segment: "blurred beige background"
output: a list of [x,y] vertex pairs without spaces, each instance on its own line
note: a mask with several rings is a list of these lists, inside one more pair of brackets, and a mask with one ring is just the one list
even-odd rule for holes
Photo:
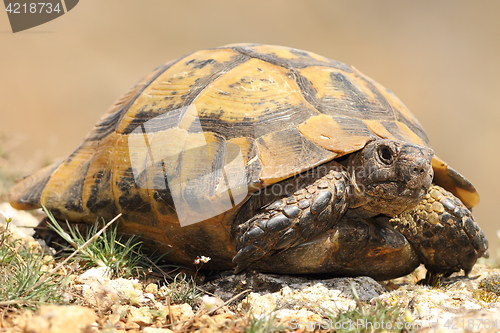
[[500,0],[471,1],[463,0],[430,1],[348,0],[301,1],[289,0],[228,1],[112,0],[83,0],[69,13],[53,21],[21,33],[12,34],[5,11],[0,15],[0,133],[8,133],[15,145],[10,151],[11,163],[27,173],[52,160],[66,156],[76,147],[100,116],[118,97],[143,76],[162,63],[198,49],[239,42],[252,42],[283,45],[309,50],[354,66],[396,93],[418,118],[426,130],[438,155],[473,182],[482,196],[482,202],[474,211],[477,220],[486,232],[492,246],[492,254],[496,253],[500,189],[498,145],[500,138]]

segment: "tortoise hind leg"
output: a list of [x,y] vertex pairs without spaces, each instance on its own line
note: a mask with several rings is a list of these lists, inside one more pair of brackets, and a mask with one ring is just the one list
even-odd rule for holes
[[239,226],[239,234],[237,238],[237,246],[238,252],[232,260],[237,264],[235,271],[239,272],[247,267],[253,262],[258,260],[267,255],[271,255],[277,251],[282,251],[299,244],[318,235],[331,228],[340,220],[347,210],[348,189],[349,179],[346,171],[339,165],[338,171],[331,170],[328,174],[320,178],[310,185],[285,198],[280,199],[267,206],[264,211]]
[[434,184],[430,189],[422,201],[414,208],[401,214],[390,221],[408,240],[420,256],[428,271],[434,274],[442,274],[446,276],[461,269],[468,275],[478,258],[487,255],[488,242],[483,232],[475,222],[471,213],[460,200],[451,193]]

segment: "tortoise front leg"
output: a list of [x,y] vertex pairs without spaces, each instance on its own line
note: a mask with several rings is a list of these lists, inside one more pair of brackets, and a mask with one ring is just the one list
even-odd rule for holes
[[471,213],[460,200],[451,193],[434,184],[419,204],[411,210],[404,212],[390,221],[407,239],[415,250],[431,275],[440,274],[448,276],[452,273],[463,269],[467,276],[479,257],[487,255],[488,242],[483,232],[475,222]]
[[235,269],[236,273],[246,268],[254,261],[278,251],[282,251],[299,244],[320,234],[329,229],[340,220],[347,210],[349,178],[347,172],[339,164],[337,170],[331,170],[328,174],[306,187],[285,198],[279,199],[266,207],[264,212],[256,216],[239,226],[239,234],[237,238],[237,246],[238,252],[232,260],[237,264]]

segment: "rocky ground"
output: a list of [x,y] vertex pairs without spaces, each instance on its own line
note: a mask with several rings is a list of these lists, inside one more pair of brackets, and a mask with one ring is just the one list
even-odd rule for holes
[[[236,275],[226,273],[211,281],[198,284],[198,288],[169,280],[149,278],[145,280],[117,278],[111,278],[110,271],[103,267],[93,268],[84,272],[75,273],[68,267],[61,268],[56,274],[68,275],[69,285],[64,289],[63,305],[42,305],[32,310],[0,300],[0,325],[2,331],[40,333],[55,332],[154,332],[190,331],[211,332],[219,331],[240,332],[303,331],[325,331],[337,328],[382,331],[408,331],[431,332],[440,331],[463,332],[500,332],[500,269],[494,269],[485,265],[476,265],[469,278],[458,275],[454,275],[433,288],[415,283],[425,275],[423,267],[406,277],[390,281],[378,282],[368,277],[321,279],[275,275],[247,272]],[[16,212],[9,229],[14,238],[18,238],[36,247],[40,245],[29,235],[32,226],[38,224],[38,219],[26,212]],[[382,316],[387,311],[398,311],[396,319]],[[8,204],[0,204],[0,211],[5,211]],[[183,293],[184,297],[173,298],[174,288],[177,296]],[[358,315],[354,314],[353,309],[358,309]]]

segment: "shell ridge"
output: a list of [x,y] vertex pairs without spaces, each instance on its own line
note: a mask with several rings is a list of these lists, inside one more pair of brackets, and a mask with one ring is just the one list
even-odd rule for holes
[[[307,59],[284,59],[276,55],[268,54],[261,53],[253,49],[252,50],[252,46],[263,46],[260,44],[254,44],[250,45],[248,44],[246,45],[241,45],[231,46],[231,49],[235,50],[239,52],[252,58],[256,58],[278,66],[282,67],[286,69],[299,69],[314,66],[326,67],[330,67],[350,72],[353,70],[350,67],[344,64],[337,61],[330,59],[326,59],[330,62],[322,61],[313,58]],[[287,48],[290,50],[300,51],[297,49]]]

